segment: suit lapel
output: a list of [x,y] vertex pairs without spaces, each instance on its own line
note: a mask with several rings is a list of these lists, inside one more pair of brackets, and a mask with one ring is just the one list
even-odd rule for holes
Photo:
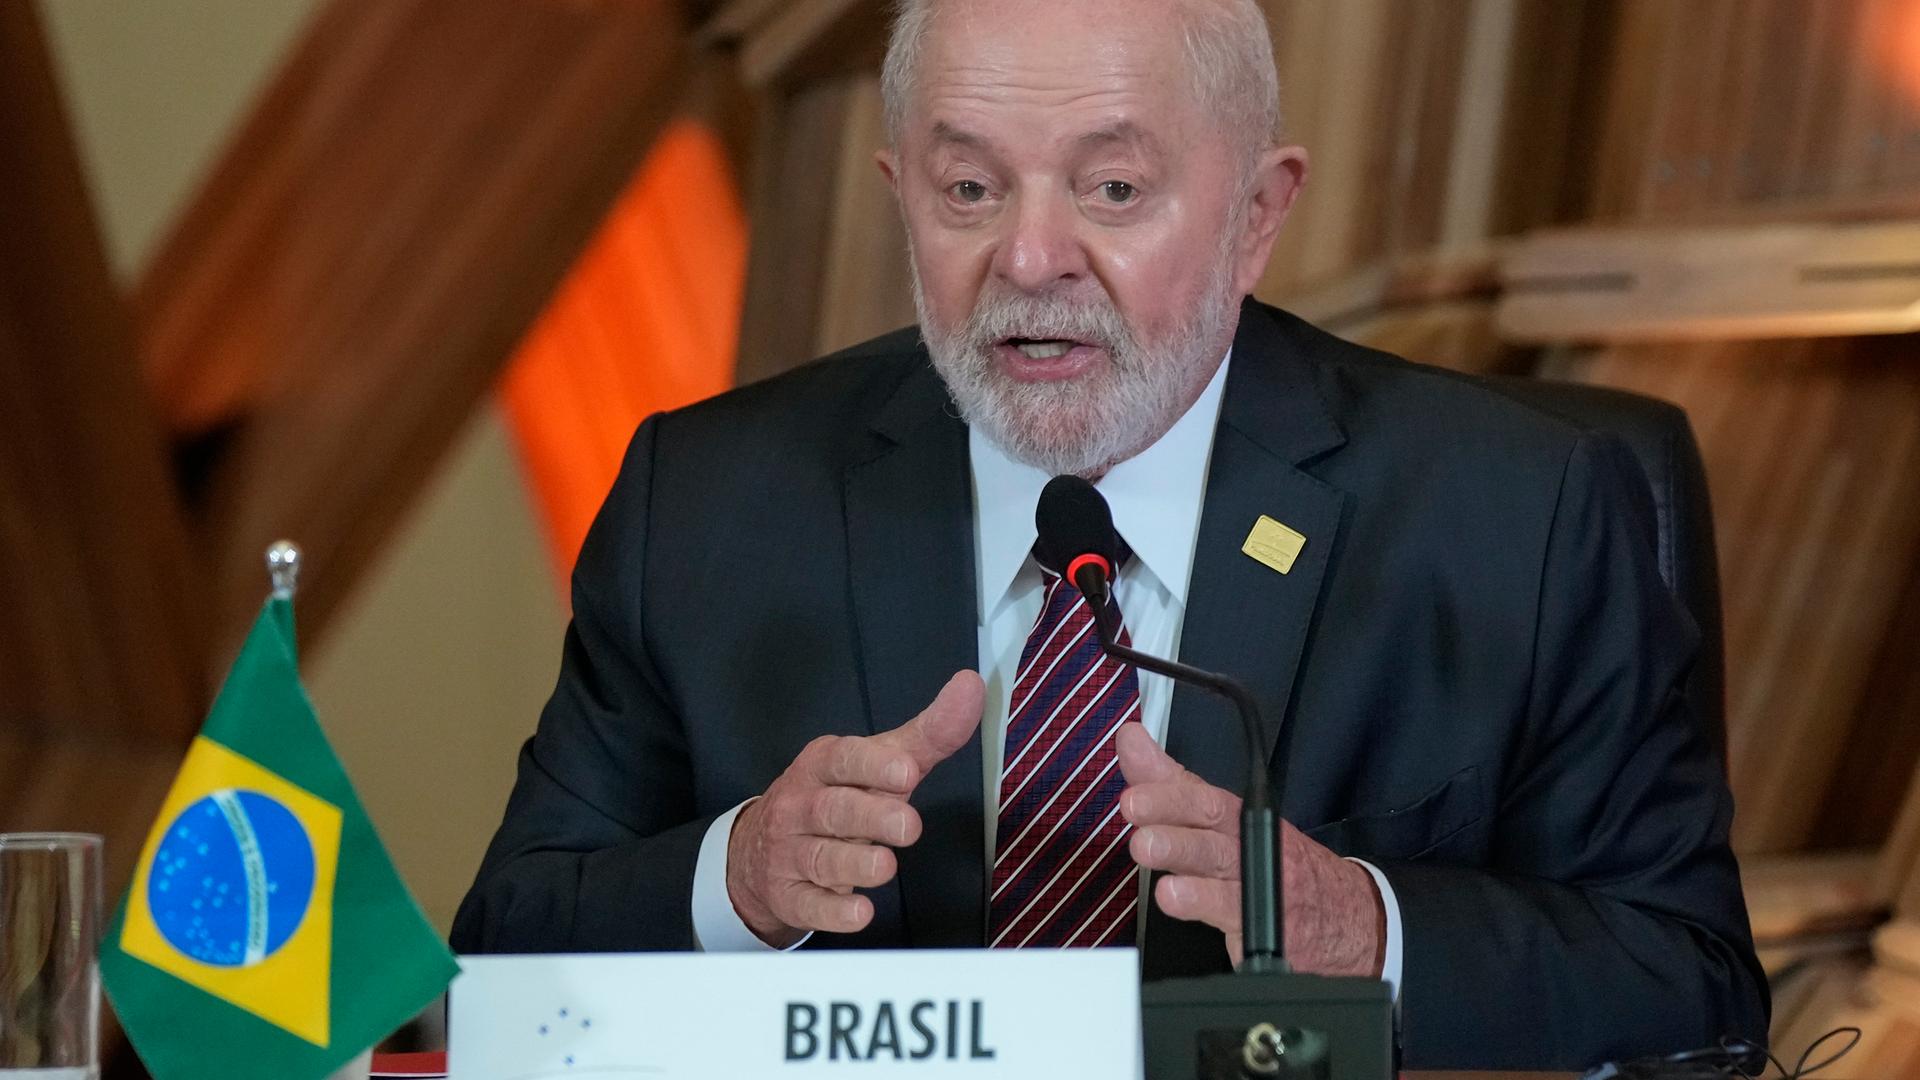
[[[1260,706],[1264,726],[1262,762],[1271,762],[1278,736],[1291,711],[1294,685],[1344,508],[1345,495],[1298,468],[1299,464],[1342,445],[1344,437],[1330,415],[1309,366],[1266,309],[1251,303],[1244,306],[1214,442],[1181,636],[1180,660],[1234,676],[1250,686]],[[1216,786],[1239,792],[1248,774],[1243,733],[1230,703],[1183,685],[1175,690],[1169,715],[1168,752],[1184,766]],[[1148,978],[1218,969],[1226,961],[1217,933],[1167,919],[1155,907],[1149,922]],[[1250,531],[1261,516],[1271,517],[1307,538],[1289,572],[1282,574],[1241,551]]]
[[[877,455],[850,467],[844,476],[851,595],[869,723],[875,733],[895,728],[923,710],[954,672],[978,666],[970,478],[965,427],[950,414],[945,390],[924,366],[908,376],[872,424],[886,445]],[[920,947],[981,945],[984,937],[984,865],[982,753],[978,732],[966,746],[927,775],[912,798],[925,826],[920,841],[898,853],[898,882],[909,944]]]
[[[1265,310],[1249,304],[1243,314],[1214,443],[1181,637],[1181,660],[1232,675],[1249,684],[1260,704],[1264,723],[1263,760],[1270,760],[1291,701],[1293,686],[1344,507],[1344,494],[1299,469],[1296,464],[1340,445],[1344,438],[1328,414],[1307,365],[1297,356]],[[1182,687],[1175,691],[1170,715],[1169,749],[1173,756],[1209,782],[1235,791],[1243,787],[1247,769],[1238,719],[1229,705],[1198,690]],[[1290,570],[1283,574],[1242,552],[1250,531],[1262,515],[1278,521],[1307,538]]]

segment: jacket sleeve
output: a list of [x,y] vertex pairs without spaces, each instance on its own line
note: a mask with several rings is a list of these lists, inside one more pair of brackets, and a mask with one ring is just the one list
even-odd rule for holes
[[1629,450],[1610,436],[1587,435],[1578,442],[1567,461],[1540,578],[1528,714],[1506,769],[1488,866],[1467,868],[1411,861],[1379,863],[1398,897],[1403,921],[1403,1047],[1408,1068],[1580,1069],[1608,1060],[1710,1045],[1724,1035],[1766,1038],[1769,1004],[1728,839],[1732,802],[1721,765],[1707,746],[1681,692],[1699,637],[1656,571],[1648,489]]
[[518,776],[503,819],[455,919],[450,941],[462,953],[692,949],[691,891],[700,842],[715,815],[697,816],[684,725],[649,658],[643,625],[650,482],[658,431],[657,417],[639,427],[617,481],[583,545],[572,583],[573,620],[567,631],[558,683],[518,761]]

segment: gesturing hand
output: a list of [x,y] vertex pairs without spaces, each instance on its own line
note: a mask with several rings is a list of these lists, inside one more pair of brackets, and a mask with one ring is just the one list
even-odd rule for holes
[[[1242,960],[1239,839],[1241,799],[1205,782],[1170,758],[1138,724],[1127,724],[1118,732],[1117,755],[1127,786],[1121,801],[1122,816],[1135,827],[1129,849],[1137,865],[1166,872],[1154,889],[1154,899],[1170,917],[1203,922],[1222,931],[1234,966]],[[1309,839],[1284,820],[1280,825],[1286,955],[1294,969],[1319,974],[1376,976],[1380,973],[1385,909],[1368,871]]]
[[864,928],[873,917],[872,901],[852,890],[880,886],[891,880],[898,866],[892,849],[912,845],[921,834],[921,818],[906,801],[927,772],[966,743],[981,720],[985,686],[975,672],[957,673],[924,711],[899,728],[871,737],[824,736],[811,742],[765,793],[738,814],[729,838],[726,876],[730,900],[747,926],[767,944],[786,946],[808,931],[853,932]]

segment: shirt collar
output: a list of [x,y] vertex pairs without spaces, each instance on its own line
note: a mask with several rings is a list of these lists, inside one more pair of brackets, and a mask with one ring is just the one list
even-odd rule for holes
[[[1096,485],[1112,509],[1116,529],[1148,571],[1184,606],[1211,449],[1232,352],[1230,348],[1202,393],[1174,425],[1146,450],[1114,466]],[[1034,513],[1042,487],[1053,477],[1037,468],[1013,460],[976,428],[968,432],[975,502],[976,560],[980,620],[984,623],[1006,597],[1029,556],[1036,537]]]

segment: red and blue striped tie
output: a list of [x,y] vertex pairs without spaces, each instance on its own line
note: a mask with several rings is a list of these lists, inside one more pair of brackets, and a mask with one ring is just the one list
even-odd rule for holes
[[[1140,721],[1140,697],[1136,670],[1102,654],[1087,603],[1078,591],[1049,569],[1043,609],[1026,641],[1011,698],[1000,787],[988,935],[991,947],[1101,946],[1133,941],[1139,877],[1126,845],[1131,829],[1118,813],[1125,784],[1117,763],[1115,738],[1122,724]],[[1123,623],[1117,640],[1131,644]]]

